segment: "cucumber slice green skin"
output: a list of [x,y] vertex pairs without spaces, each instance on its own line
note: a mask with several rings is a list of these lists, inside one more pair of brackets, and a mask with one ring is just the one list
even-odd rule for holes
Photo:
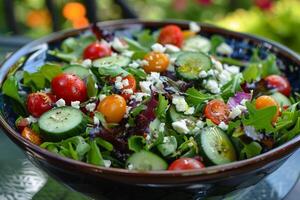
[[41,136],[47,140],[50,141],[58,141],[71,137],[82,134],[86,129],[88,120],[80,110],[69,106],[64,106],[66,107],[59,107],[48,111],[41,116],[38,121],[38,125],[40,129]]
[[133,154],[127,159],[126,166],[128,168],[131,170],[145,171],[149,171],[166,170],[168,167],[168,165],[166,161],[161,158],[157,155],[151,152],[144,150],[142,150],[138,152]]
[[291,106],[291,102],[290,101],[286,96],[278,92],[276,92],[270,96],[275,99],[277,103],[281,106]]
[[219,165],[229,163],[237,160],[236,153],[234,147],[232,143],[228,137],[222,130],[217,127],[210,127],[202,131],[200,138],[200,148],[205,160],[209,163],[213,163],[215,165]]
[[123,56],[117,55],[119,56],[113,56],[101,58],[94,61],[93,62],[93,66],[97,68],[101,68],[102,67],[106,68],[113,67],[123,67],[127,66],[130,62],[130,58]]
[[90,74],[88,69],[83,67],[79,65],[72,65],[67,67],[62,71],[65,73],[75,74],[76,75],[82,79],[86,79]]
[[207,71],[212,67],[212,62],[210,58],[210,57],[203,53],[199,52],[185,52],[180,54],[177,58],[175,62],[175,68],[177,75],[186,80],[195,80],[199,79],[199,74],[202,70]]
[[168,115],[170,120],[170,121],[174,122],[178,121],[182,119],[182,116],[177,112],[175,107],[173,106],[172,105],[169,109]]

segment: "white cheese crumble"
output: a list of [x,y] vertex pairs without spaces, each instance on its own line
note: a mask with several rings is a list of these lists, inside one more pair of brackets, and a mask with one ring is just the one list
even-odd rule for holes
[[217,81],[213,80],[208,80],[206,84],[206,88],[211,92],[215,94],[216,94],[220,93],[220,89],[218,85]]
[[140,82],[139,83],[140,87],[142,92],[146,93],[151,94],[151,88],[150,88],[152,84],[152,82],[148,81],[142,81]]
[[29,124],[34,123],[36,123],[38,121],[37,118],[34,117],[30,115],[30,116],[25,119],[27,120]]
[[174,52],[179,52],[180,50],[181,49],[176,46],[171,44],[166,44],[165,47],[167,52],[173,53]]
[[227,130],[228,129],[228,125],[226,124],[222,121],[222,122],[217,126],[223,130]]
[[216,51],[221,54],[227,55],[231,55],[233,52],[233,51],[232,47],[225,43],[223,43],[217,47]]
[[71,101],[71,106],[77,109],[81,108],[80,107],[80,101]]
[[84,60],[83,60],[82,64],[81,62],[82,66],[83,66],[87,68],[91,67],[92,65],[92,60],[90,59],[86,59]]
[[203,70],[199,73],[198,77],[199,75],[200,78],[204,78],[208,76],[207,72]]
[[186,115],[190,115],[194,114],[195,110],[195,108],[194,107],[190,107],[183,113]]
[[169,143],[170,142],[170,138],[165,136],[163,139],[163,143]]
[[211,70],[207,71],[207,75],[212,76],[214,76],[215,75],[214,70],[210,69]]
[[242,111],[237,107],[233,107],[229,115],[230,120],[231,119],[234,119],[242,113]]
[[240,67],[232,65],[233,66],[229,66],[226,64],[225,63],[224,68],[225,70],[234,75],[239,73],[240,71]]
[[190,31],[198,33],[196,32],[199,32],[201,30],[200,26],[195,22],[191,22],[190,21],[189,26]]
[[164,53],[166,50],[166,48],[162,45],[158,43],[156,43],[152,45],[151,48],[154,52]]
[[111,166],[111,161],[109,160],[103,160],[104,166],[108,168],[109,167]]
[[134,165],[130,164],[127,166],[128,170],[133,170],[133,166]]
[[57,102],[56,100],[56,103],[55,103],[57,107],[62,107],[66,105],[65,100],[61,98],[61,100],[60,98]]
[[223,67],[221,63],[222,62],[217,61],[213,59],[212,59],[215,69],[219,71],[220,72],[224,71],[223,70]]
[[199,128],[203,128],[204,126],[204,122],[200,120],[199,119],[196,123],[196,126]]
[[104,100],[106,97],[106,95],[104,94],[100,94],[99,96],[99,100],[100,102]]
[[128,65],[129,67],[134,68],[138,68],[139,67],[139,63],[135,61],[134,61]]
[[159,132],[164,132],[165,130],[165,123],[161,123],[159,126],[159,130],[158,128]]
[[122,53],[122,55],[128,57],[132,57],[134,53],[134,51],[124,50]]
[[189,132],[189,130],[186,124],[186,121],[184,120],[178,120],[180,121],[173,122],[172,125],[173,129],[179,133],[184,134],[190,133]]
[[100,123],[99,119],[95,116],[94,115],[93,120],[94,125],[98,126]]
[[189,107],[184,97],[177,95],[173,95],[172,102],[175,106],[177,111],[182,112],[183,112],[187,111]]
[[94,103],[88,103],[85,107],[87,111],[92,112],[95,110],[96,106],[96,104]]
[[128,79],[125,79],[121,81],[121,82],[123,86],[124,87],[125,87],[129,86],[129,82]]
[[146,134],[148,135],[144,138],[148,141],[152,140],[151,139],[151,138],[150,134]]
[[217,74],[217,77],[219,81],[220,85],[224,85],[225,84],[231,80],[231,74],[227,71],[225,70]]
[[130,124],[126,123],[125,126],[125,128],[129,128],[130,126]]
[[146,60],[141,60],[140,63],[141,66],[148,66],[149,64],[150,63]]
[[139,102],[143,100],[143,97],[147,96],[151,96],[147,93],[138,92],[130,96],[130,99],[133,99]]
[[122,92],[125,94],[133,94],[133,90],[131,89],[124,89]]
[[51,91],[51,89],[49,88],[45,88],[43,91],[43,92],[48,93],[52,92]]
[[112,40],[112,44],[111,44],[114,49],[121,52],[121,51],[125,50],[128,46],[126,44],[122,43],[120,39],[116,37],[115,37],[113,41]]
[[128,118],[129,116],[130,110],[133,108],[129,106],[126,106],[126,111],[124,117],[124,118]]

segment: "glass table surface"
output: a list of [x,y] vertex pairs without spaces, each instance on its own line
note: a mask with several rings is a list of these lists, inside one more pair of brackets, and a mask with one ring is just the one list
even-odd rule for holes
[[[26,158],[24,154],[3,132],[3,130],[0,130],[0,200],[27,200],[31,199],[38,200],[87,200],[89,198],[68,188],[50,177],[45,173],[36,167]],[[257,184],[251,187],[237,191],[221,197],[214,197],[208,199],[232,199],[251,200],[255,199],[260,200],[278,200],[283,199],[290,200],[299,199],[300,191],[300,183],[297,184],[300,173],[300,169],[299,165],[300,161],[300,150],[299,150],[294,154],[276,171],[262,180]],[[0,59],[4,57],[4,51],[0,52]],[[296,183],[297,185],[293,190]]]

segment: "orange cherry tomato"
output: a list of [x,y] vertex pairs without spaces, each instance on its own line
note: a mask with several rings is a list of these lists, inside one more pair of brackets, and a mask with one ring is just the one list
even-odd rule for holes
[[222,122],[226,123],[228,120],[229,114],[230,112],[228,107],[223,101],[218,99],[214,99],[207,103],[206,108],[205,106],[204,114],[206,118],[210,119],[213,123],[218,125],[219,124]]
[[27,127],[25,127],[22,132],[21,134],[23,138],[27,139],[28,140],[34,144],[39,145],[43,142],[42,141],[39,135],[36,133],[31,129]]
[[191,31],[187,30],[186,30],[182,32],[183,34],[184,39],[187,39],[191,37],[196,35],[196,32]]
[[144,70],[148,73],[153,72],[162,72],[166,71],[169,64],[169,59],[167,55],[163,53],[155,52],[151,52],[147,54],[146,54],[144,58],[148,63],[148,64],[144,66]]
[[104,116],[107,122],[110,123],[119,123],[123,118],[126,112],[126,102],[124,98],[122,96],[114,94],[106,97],[101,101],[97,107],[97,111],[101,112]]
[[180,158],[171,163],[168,169],[169,170],[181,170],[196,169],[200,169],[205,168],[204,164],[201,162],[195,159],[191,158]]
[[[133,94],[136,90],[136,80],[134,76],[132,75],[127,75],[127,76],[122,78],[122,81],[126,80],[128,81],[128,85],[127,86],[123,86],[123,88],[121,90],[121,96],[125,98],[125,100],[131,99],[130,98],[131,94],[127,92],[129,91],[127,90],[132,90]],[[113,78],[112,80],[113,84],[116,80],[116,78]]]
[[158,42],[162,44],[172,44],[176,46],[181,47],[183,42],[183,34],[181,28],[175,25],[168,25],[164,27],[163,27],[160,32],[158,39]]
[[276,106],[277,110],[275,115],[274,116],[272,121],[275,122],[276,122],[278,117],[280,114],[279,106],[275,99],[274,99],[270,96],[264,95],[259,97],[258,97],[255,102],[256,109],[261,109],[272,106]]

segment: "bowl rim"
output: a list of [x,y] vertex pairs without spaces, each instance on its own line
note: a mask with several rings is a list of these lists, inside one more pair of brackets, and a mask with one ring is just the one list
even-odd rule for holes
[[[142,172],[133,170],[129,170],[121,168],[110,168],[97,166],[57,155],[29,142],[25,139],[7,123],[1,112],[0,119],[0,124],[6,135],[17,144],[30,152],[36,157],[49,159],[54,162],[61,162],[64,166],[69,167],[76,166],[89,173],[97,172],[98,173],[111,174],[123,176],[124,175],[154,177],[156,176],[163,177],[200,176],[210,175],[227,172],[249,167],[255,168],[255,165],[264,162],[263,166],[268,162],[281,159],[288,156],[300,146],[300,135],[276,148],[252,158],[221,165],[212,166],[202,169],[171,171],[152,171]],[[49,35],[33,41],[25,45],[7,57],[0,65],[0,86],[1,88],[10,68],[18,61],[20,57],[29,53],[32,48],[45,43],[51,42],[75,35],[76,35],[88,29],[89,27],[79,29],[72,29],[56,32]],[[300,66],[300,55],[284,46],[268,39],[249,34],[232,31],[209,24],[205,23],[198,23],[203,30],[210,31],[208,30],[215,31],[222,35],[226,35],[240,39],[246,39],[257,44],[262,45],[277,54],[280,54]],[[98,26],[106,28],[117,28],[134,26],[137,25],[158,27],[169,24],[175,24],[187,27],[191,21],[183,20],[165,20],[161,21],[149,20],[125,19],[127,20],[118,20],[99,22],[97,24]]]

